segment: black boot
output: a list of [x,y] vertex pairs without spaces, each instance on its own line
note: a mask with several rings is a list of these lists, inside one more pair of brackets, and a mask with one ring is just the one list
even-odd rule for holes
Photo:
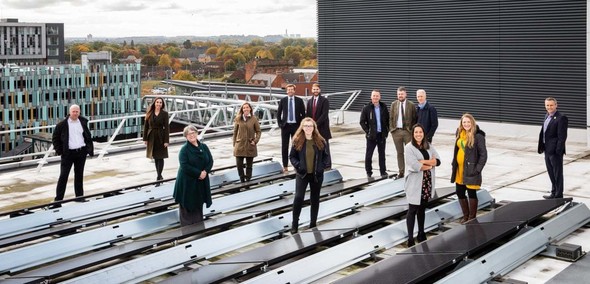
[[298,221],[293,221],[291,229],[290,228],[290,233],[292,234],[296,234],[298,231]]
[[413,236],[409,237],[408,236],[407,244],[406,244],[408,248],[414,246],[415,244]]
[[426,241],[427,239],[425,232],[418,232],[417,238],[417,242],[420,243]]

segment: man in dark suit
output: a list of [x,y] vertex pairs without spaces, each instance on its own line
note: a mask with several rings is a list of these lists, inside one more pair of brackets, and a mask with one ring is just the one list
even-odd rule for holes
[[417,114],[417,122],[423,126],[425,134],[425,138],[431,143],[434,135],[438,127],[438,117],[436,108],[428,102],[425,90],[419,89],[416,93],[417,100],[418,104],[416,108]]
[[539,135],[538,150],[538,154],[545,153],[545,161],[549,177],[552,184],[551,194],[542,196],[546,199],[559,198],[563,198],[563,189],[564,185],[563,174],[563,157],[566,152],[566,145],[568,122],[568,118],[557,110],[557,100],[551,97],[545,98],[545,107],[547,111],[543,125]]
[[396,148],[398,168],[398,178],[402,178],[405,173],[405,165],[404,148],[406,144],[410,142],[412,137],[411,130],[412,126],[416,123],[417,118],[415,105],[407,99],[406,87],[400,86],[397,90],[397,96],[398,100],[394,101],[391,105],[390,112],[390,131]]
[[331,168],[331,155],[329,149],[329,139],[332,138],[330,130],[329,121],[329,112],[330,104],[328,99],[320,95],[321,90],[319,83],[312,84],[312,92],[313,96],[307,103],[307,108],[306,117],[310,117],[316,122],[318,130],[320,134],[326,141],[326,151],[329,157],[328,169]]
[[288,96],[281,99],[278,107],[277,122],[281,130],[281,149],[283,168],[283,172],[288,172],[289,147],[289,143],[299,126],[302,120],[305,116],[305,105],[302,98],[295,96],[295,92],[296,86],[292,84],[288,84],[286,87],[286,91]]
[[[91,134],[88,127],[88,120],[80,115],[80,107],[74,104],[69,109],[69,115],[62,121],[57,124],[52,136],[52,142],[56,154],[61,156],[60,174],[57,185],[55,201],[63,200],[70,170],[74,165],[74,189],[76,197],[80,197],[84,195],[83,186],[83,174],[86,157],[94,155],[93,141],[91,139]],[[51,208],[60,207],[58,203]]]
[[366,135],[365,169],[368,177],[371,177],[373,172],[372,163],[372,159],[375,148],[377,147],[380,173],[381,177],[387,175],[386,168],[386,158],[385,156],[386,140],[389,130],[389,113],[386,104],[380,101],[381,97],[380,90],[373,90],[371,94],[371,103],[363,107],[360,118],[360,124]]

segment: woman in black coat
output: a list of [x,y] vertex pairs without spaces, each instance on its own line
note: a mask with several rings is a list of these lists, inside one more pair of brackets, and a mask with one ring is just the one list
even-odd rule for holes
[[329,156],[326,150],[326,140],[319,134],[316,123],[309,117],[303,119],[298,130],[296,132],[293,139],[292,148],[289,156],[291,163],[296,171],[296,188],[293,206],[293,215],[291,233],[297,233],[299,223],[299,219],[304,199],[306,189],[309,183],[310,190],[311,212],[310,224],[309,228],[315,228],[319,209],[320,191],[324,176],[324,170],[328,165],[330,161]]
[[[485,132],[479,129],[472,114],[465,113],[462,117],[456,135],[456,139],[452,164],[452,169],[451,182],[456,183],[456,193],[458,197],[462,211],[464,215],[461,221],[462,224],[470,220],[475,218],[478,206],[477,192],[480,188],[482,183],[482,172],[487,160],[487,151],[485,137]],[[469,197],[469,201],[467,201],[466,191]]]
[[169,118],[168,114],[165,110],[165,104],[163,99],[158,97],[152,103],[148,109],[145,117],[145,121],[143,135],[144,144],[147,146],[146,153],[146,157],[154,160],[157,173],[157,180],[163,180],[162,172],[164,165],[164,159],[168,157],[169,133]]

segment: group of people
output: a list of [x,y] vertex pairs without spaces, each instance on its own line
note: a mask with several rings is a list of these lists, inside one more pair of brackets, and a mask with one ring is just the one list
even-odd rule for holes
[[[417,105],[407,99],[406,88],[400,86],[397,90],[397,100],[392,103],[390,109],[382,102],[379,89],[371,92],[371,102],[361,110],[360,124],[366,135],[365,169],[368,177],[372,176],[372,158],[375,148],[378,148],[380,176],[386,175],[385,149],[386,139],[390,131],[396,148],[399,172],[396,178],[405,178],[404,186],[409,206],[407,216],[408,246],[414,245],[414,226],[416,219],[418,224],[417,242],[427,240],[424,230],[425,212],[427,202],[435,196],[435,168],[441,165],[441,158],[432,143],[438,124],[437,109],[428,103],[425,90],[420,89],[416,91]],[[281,148],[283,171],[287,173],[289,161],[296,172],[296,184],[291,232],[297,232],[306,189],[309,184],[311,207],[310,228],[316,227],[319,208],[320,191],[323,180],[324,171],[332,167],[328,141],[331,137],[328,114],[329,100],[322,96],[319,84],[314,84],[312,88],[313,97],[305,104],[301,98],[295,96],[295,85],[286,86],[287,96],[279,101],[277,123],[281,130]],[[182,226],[203,222],[203,205],[208,207],[212,204],[209,176],[213,166],[213,157],[208,147],[198,139],[198,130],[193,124],[184,128],[183,134],[186,140],[179,153],[179,167],[174,189],[174,198],[179,204],[180,221]],[[476,217],[478,203],[477,192],[482,183],[482,172],[487,160],[485,132],[480,129],[472,115],[467,113],[462,116],[456,131],[453,155],[451,182],[456,184],[456,191],[463,215],[460,222],[464,223]],[[52,141],[56,154],[61,156],[60,174],[57,185],[55,201],[63,200],[70,169],[74,167],[74,190],[77,198],[83,198],[83,174],[86,157],[95,155],[87,119],[80,115],[79,105],[71,105],[67,118],[57,124],[53,133]],[[543,198],[563,198],[563,160],[567,136],[568,118],[557,110],[557,99],[549,97],[545,100],[546,116],[539,135],[538,152],[545,154],[545,162],[552,185],[551,193]],[[257,156],[257,146],[261,136],[260,124],[251,104],[246,102],[242,104],[235,118],[232,138],[237,168],[241,183],[251,180],[253,158]],[[154,160],[157,182],[163,180],[164,159],[168,158],[169,132],[169,118],[163,98],[156,98],[146,111],[143,135],[147,157]],[[53,207],[61,206],[57,202]]]

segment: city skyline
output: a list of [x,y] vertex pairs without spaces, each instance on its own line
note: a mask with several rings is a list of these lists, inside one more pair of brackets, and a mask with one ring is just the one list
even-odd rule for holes
[[0,6],[0,18],[15,18],[23,22],[64,23],[65,29],[64,33],[66,38],[85,37],[90,33],[93,37],[106,38],[141,36],[206,36],[229,35],[254,35],[263,36],[268,35],[299,34],[303,37],[316,37],[317,33],[316,0],[302,0],[294,3],[277,0],[263,0],[252,2],[233,0],[220,0],[212,2],[176,0],[163,2],[107,0],[103,1],[77,0],[46,0],[42,1],[28,0],[4,0]]

